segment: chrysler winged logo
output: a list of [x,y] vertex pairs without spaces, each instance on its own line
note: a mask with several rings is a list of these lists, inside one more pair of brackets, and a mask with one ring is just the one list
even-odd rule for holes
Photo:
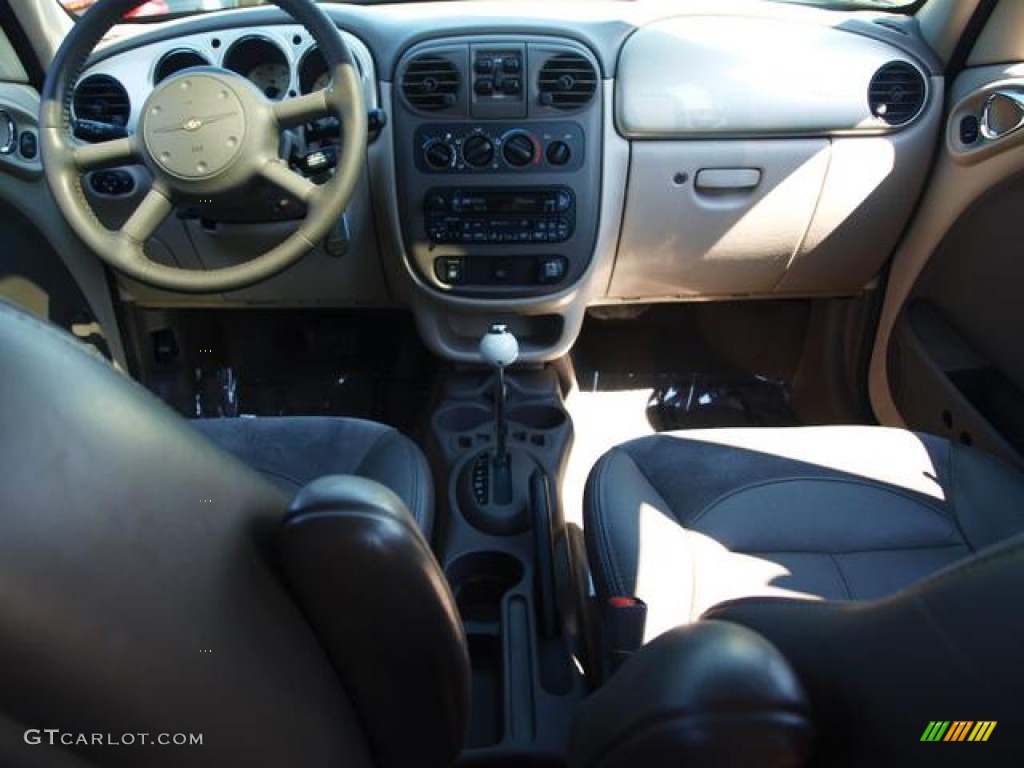
[[236,111],[219,113],[203,117],[192,116],[182,122],[179,122],[153,129],[153,133],[171,133],[179,131],[183,131],[193,133],[205,126],[236,115]]

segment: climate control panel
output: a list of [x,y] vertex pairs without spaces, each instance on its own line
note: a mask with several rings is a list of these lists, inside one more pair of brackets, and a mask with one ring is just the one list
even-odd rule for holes
[[585,156],[584,129],[577,123],[569,121],[546,122],[532,124],[514,123],[433,123],[420,125],[415,132],[414,158],[419,170],[428,173],[463,173],[570,172],[582,168]]

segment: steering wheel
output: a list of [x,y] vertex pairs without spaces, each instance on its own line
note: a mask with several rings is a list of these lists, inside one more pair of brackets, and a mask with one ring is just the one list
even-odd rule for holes
[[[115,23],[144,0],[100,0],[74,25],[52,62],[43,87],[40,121],[40,141],[45,174],[60,210],[79,237],[110,266],[134,279],[167,290],[198,293],[233,290],[264,280],[295,263],[329,233],[350,201],[364,161],[367,132],[367,115],[359,78],[352,55],[336,27],[313,0],[274,0],[312,35],[326,61],[332,84],[325,90],[273,103],[243,76],[213,66],[187,69],[159,83],[144,103],[136,132],[128,137],[91,144],[79,144],[71,138],[71,107],[73,88],[96,44]],[[236,194],[257,176],[270,181],[304,203],[308,212],[300,226],[279,245],[241,264],[214,270],[182,269],[153,262],[144,254],[145,243],[178,204]],[[292,170],[278,156],[281,131],[328,115],[340,119],[345,134],[333,178],[320,187]],[[83,172],[133,164],[142,164],[152,173],[153,186],[119,230],[104,227],[89,204],[82,188]]]

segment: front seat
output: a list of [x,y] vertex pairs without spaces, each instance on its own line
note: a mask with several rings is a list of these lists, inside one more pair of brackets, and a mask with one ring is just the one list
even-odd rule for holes
[[463,631],[450,591],[422,533],[399,496],[370,478],[335,476],[315,480],[291,499],[258,473],[211,443],[177,415],[64,333],[0,301],[0,666],[0,765],[62,766],[440,766],[450,764],[461,748],[469,702],[469,663]]
[[590,473],[585,494],[585,536],[597,593],[602,602],[614,596],[639,597],[648,604],[646,639],[698,617],[725,600],[763,596],[840,600],[870,600],[890,595],[985,547],[1024,531],[1024,474],[982,452],[935,437],[881,427],[821,427],[699,430],[653,435],[625,443],[605,454]]
[[[587,546],[597,590],[607,606],[605,631],[616,629],[618,596],[640,597],[649,607],[644,647],[609,644],[610,650],[635,652],[579,712],[570,763],[575,768],[618,768],[650,754],[649,765],[804,765],[814,768],[858,768],[862,766],[1018,766],[1024,764],[1021,646],[1024,641],[1024,616],[1019,609],[1024,588],[1024,475],[981,451],[905,431],[875,427],[818,427],[786,429],[708,430],[650,436],[618,446],[597,462],[588,480],[585,511]],[[805,707],[787,672],[790,667],[806,697]]]
[[188,423],[224,450],[234,455],[291,496],[310,481],[322,476],[340,474],[370,478],[388,487],[400,497],[429,540],[434,518],[434,493],[429,467],[421,451],[411,440],[394,428],[375,422],[354,418],[293,416],[288,417],[195,419]]

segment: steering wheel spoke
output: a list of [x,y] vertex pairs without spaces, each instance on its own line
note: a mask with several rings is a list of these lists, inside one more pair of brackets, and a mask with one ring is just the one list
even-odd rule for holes
[[143,200],[121,228],[121,232],[136,243],[144,243],[157,229],[174,209],[174,204],[164,193],[154,187],[146,195]]
[[74,162],[80,171],[84,172],[124,165],[138,164],[139,160],[139,154],[136,136],[129,136],[121,138],[94,144],[87,144],[75,147],[73,151]]
[[325,92],[323,90],[289,99],[273,104],[272,109],[280,129],[284,129],[304,124],[331,114]]
[[291,170],[282,161],[275,160],[266,163],[261,170],[263,177],[297,199],[307,205],[315,203],[320,193],[320,188],[307,178]]

